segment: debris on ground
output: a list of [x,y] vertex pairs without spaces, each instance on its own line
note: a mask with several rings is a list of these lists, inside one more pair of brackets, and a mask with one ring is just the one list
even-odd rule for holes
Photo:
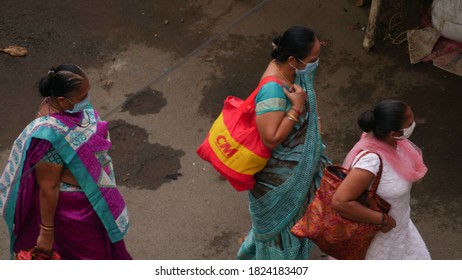
[[434,47],[440,36],[439,32],[431,27],[427,27],[422,29],[415,29],[407,31],[408,48],[409,52],[410,60],[411,64],[415,64],[421,61],[425,57],[431,54]]
[[364,30],[365,28],[364,24],[363,26],[359,21],[356,21],[355,23],[349,26],[349,28],[351,31],[358,30]]
[[24,47],[18,46],[11,45],[13,46],[8,46],[7,48],[1,49],[0,50],[1,51],[6,53],[14,57],[20,57],[25,56],[28,54],[28,50]]

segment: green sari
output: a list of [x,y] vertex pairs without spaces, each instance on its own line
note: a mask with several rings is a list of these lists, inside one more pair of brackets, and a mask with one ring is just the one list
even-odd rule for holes
[[323,154],[324,147],[318,126],[317,107],[315,94],[312,80],[305,76],[301,77],[297,76],[295,82],[301,86],[307,93],[307,101],[300,117],[300,123],[296,124],[286,140],[273,150],[272,155],[268,163],[262,171],[255,175],[256,181],[255,188],[248,193],[250,202],[249,207],[252,220],[252,228],[249,232],[237,255],[237,259],[271,259],[286,260],[308,259],[313,247],[311,240],[294,236],[290,231],[292,227],[303,215],[309,203],[312,199],[321,181],[323,167],[330,162]]

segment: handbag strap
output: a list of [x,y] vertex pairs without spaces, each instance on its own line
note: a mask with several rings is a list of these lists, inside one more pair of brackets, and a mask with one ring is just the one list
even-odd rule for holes
[[[378,156],[380,164],[379,165],[379,169],[376,175],[373,183],[370,189],[369,194],[370,195],[374,195],[376,192],[378,188],[382,174],[383,168],[383,163],[382,159],[380,155],[376,153],[373,154],[375,154]],[[350,170],[352,169],[353,165],[357,163],[362,158],[366,155],[373,152],[368,151],[366,151],[355,161],[357,162],[353,162],[350,168]],[[359,153],[363,152],[363,150],[362,149]]]
[[266,76],[260,81],[258,86],[246,100],[241,104],[239,108],[240,110],[244,110],[250,106],[253,108],[255,107],[255,99],[261,88],[262,87],[266,84],[270,82],[276,82],[282,86],[283,86],[283,83],[278,79],[274,76]]

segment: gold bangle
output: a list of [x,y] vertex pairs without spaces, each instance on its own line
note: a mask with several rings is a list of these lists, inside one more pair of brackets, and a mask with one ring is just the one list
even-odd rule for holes
[[299,122],[298,118],[297,118],[289,112],[286,113],[287,117],[288,118],[290,118],[288,119],[295,122]]
[[[288,112],[294,111],[292,112],[296,113],[297,117],[298,116],[302,115],[300,114],[293,108],[291,108]],[[294,116],[296,115],[292,114],[291,113],[292,117],[296,117]]]
[[45,226],[42,224],[40,224],[40,228],[45,231],[54,231],[55,227],[54,229],[54,226],[50,227],[49,226]]
[[291,121],[296,123],[299,122],[295,119],[287,115],[286,117]]

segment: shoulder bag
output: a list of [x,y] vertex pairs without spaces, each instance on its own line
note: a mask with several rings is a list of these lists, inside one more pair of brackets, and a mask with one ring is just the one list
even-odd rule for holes
[[[336,165],[330,165],[325,167],[321,184],[312,202],[308,207],[304,215],[294,226],[290,231],[298,237],[311,239],[323,252],[334,258],[344,260],[357,260],[364,259],[371,241],[380,229],[377,225],[353,221],[343,217],[333,209],[331,203],[333,195],[350,170],[344,168]],[[390,209],[390,204],[376,194],[382,173],[383,163],[379,155],[380,163],[379,171],[370,189],[365,191],[357,200],[368,208],[385,213],[388,213]],[[361,157],[370,152],[365,152]]]
[[276,82],[282,85],[280,81],[274,77],[269,76],[262,79],[257,87],[253,92],[245,101],[233,96],[228,96],[224,102],[224,106],[220,115],[214,122],[206,138],[195,152],[204,160],[209,162],[221,175],[225,177],[234,188],[238,191],[243,191],[252,189],[255,183],[254,174],[262,170],[271,156],[271,150],[264,146],[261,140],[256,124],[255,99],[262,86],[269,82]]

